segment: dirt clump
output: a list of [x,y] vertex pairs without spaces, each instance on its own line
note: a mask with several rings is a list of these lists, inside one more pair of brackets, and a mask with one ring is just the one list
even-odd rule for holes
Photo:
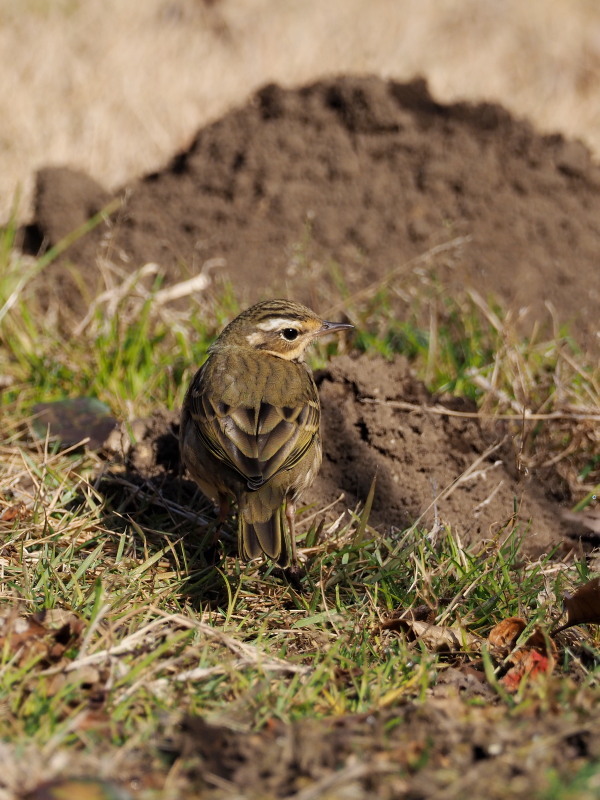
[[[484,295],[495,294],[511,308],[531,307],[536,315],[547,317],[544,303],[551,302],[562,321],[572,321],[581,338],[597,344],[597,309],[600,303],[597,256],[600,239],[600,170],[582,144],[555,136],[542,136],[497,105],[459,103],[447,106],[433,101],[423,80],[405,84],[373,77],[339,77],[289,91],[270,84],[245,104],[199,132],[192,144],[162,170],[123,187],[117,194],[125,199],[120,213],[69,248],[68,258],[85,270],[87,287],[100,280],[99,259],[108,259],[128,271],[149,262],[158,262],[170,281],[196,273],[207,263],[224,265],[217,272],[231,279],[242,303],[276,293],[307,302],[319,311],[332,283],[332,263],[350,290],[362,289],[396,268],[394,288],[410,301],[411,289],[421,278],[409,260],[428,252],[424,265],[452,290],[472,286]],[[34,241],[52,243],[96,209],[102,190],[74,173],[48,169],[38,177]],[[73,282],[71,298],[62,284],[62,300],[75,303],[79,291]]]
[[[499,535],[502,540],[515,524],[525,538],[523,547],[531,556],[547,552],[562,541],[559,506],[551,496],[546,496],[535,475],[522,476],[515,467],[515,451],[502,425],[486,431],[475,416],[477,410],[466,401],[453,401],[447,404],[449,416],[438,413],[439,406],[422,384],[414,379],[406,361],[400,357],[390,363],[381,358],[344,356],[333,360],[319,379],[323,418],[324,460],[320,477],[305,498],[321,506],[329,505],[343,491],[345,504],[352,508],[367,497],[373,476],[377,476],[377,488],[373,504],[371,522],[385,530],[406,528],[416,521],[431,530],[435,524],[449,525],[466,546]],[[473,418],[452,416],[452,411],[473,412]],[[514,514],[515,499],[519,510]]]

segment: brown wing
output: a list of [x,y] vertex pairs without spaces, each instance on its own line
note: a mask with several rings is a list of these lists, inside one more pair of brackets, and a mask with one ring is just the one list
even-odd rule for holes
[[240,476],[250,490],[256,490],[278,472],[290,469],[304,456],[319,431],[319,410],[318,397],[311,380],[311,391],[305,392],[302,401],[290,406],[282,406],[264,400],[254,407],[228,404],[208,390],[200,372],[193,384],[188,401],[192,418],[205,445],[212,454]]

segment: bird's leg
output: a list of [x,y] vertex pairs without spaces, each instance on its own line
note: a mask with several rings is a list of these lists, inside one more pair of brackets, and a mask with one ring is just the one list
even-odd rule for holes
[[210,542],[210,547],[214,548],[217,543],[223,526],[229,515],[230,505],[230,499],[228,495],[219,493],[217,503],[215,503],[215,508],[218,512],[215,521],[209,524],[208,531],[212,530],[212,538]]
[[284,570],[287,579],[292,587],[298,592],[303,592],[302,579],[306,573],[304,566],[299,563],[297,558],[295,520],[295,512],[296,508],[294,500],[288,499],[286,503],[286,516],[289,528],[289,537],[291,552],[291,559],[290,566]]
[[212,546],[215,546],[220,535],[223,525],[229,516],[230,506],[230,499],[228,495],[219,493],[218,500],[218,514],[215,523],[215,529],[213,537]]
[[229,514],[230,508],[230,499],[228,495],[223,494],[219,494],[219,511],[217,519],[217,523],[219,530],[227,518]]
[[295,512],[296,508],[295,503],[291,498],[287,498],[285,513],[288,524],[290,548],[291,548],[291,565],[297,565],[296,535],[295,524]]
[[218,563],[220,559],[218,544],[222,528],[229,514],[230,502],[228,495],[219,493],[217,506],[218,513],[214,522],[210,523],[207,533],[212,533],[205,551],[205,557],[208,563]]

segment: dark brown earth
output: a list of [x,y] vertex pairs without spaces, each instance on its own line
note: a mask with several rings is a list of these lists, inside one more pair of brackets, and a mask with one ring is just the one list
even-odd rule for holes
[[[274,85],[266,87],[242,107],[199,132],[192,144],[162,170],[134,181],[115,194],[125,199],[123,208],[111,221],[72,246],[67,255],[81,269],[88,291],[101,280],[97,261],[107,258],[129,270],[153,261],[159,264],[171,280],[197,273],[208,262],[225,265],[214,271],[231,279],[242,303],[275,293],[290,295],[323,311],[323,297],[331,298],[331,263],[337,264],[347,288],[358,290],[396,270],[392,285],[409,297],[420,277],[410,260],[452,240],[452,248],[430,254],[420,266],[434,272],[452,290],[472,286],[485,296],[493,292],[511,308],[532,307],[535,314],[545,316],[544,301],[554,304],[562,321],[571,321],[580,339],[597,344],[597,310],[600,300],[597,260],[600,242],[600,170],[582,144],[556,136],[542,136],[495,104],[439,104],[431,98],[423,81],[402,84],[373,77],[324,80],[302,89],[286,91]],[[29,229],[29,244],[54,244],[110,199],[108,194],[86,176],[60,169],[47,169],[39,173],[35,217]],[[63,274],[59,283],[62,305],[66,294],[80,292]]]
[[[403,530],[418,520],[430,531],[436,524],[449,525],[465,545],[496,538],[505,539],[516,528],[524,538],[524,548],[531,556],[547,552],[562,541],[563,530],[559,521],[557,500],[569,500],[568,489],[558,480],[522,479],[517,470],[514,449],[506,431],[499,426],[485,432],[477,419],[438,415],[432,411],[433,399],[426,389],[412,377],[408,364],[401,358],[392,363],[366,356],[355,359],[345,356],[333,360],[320,380],[325,458],[319,480],[305,496],[317,506],[330,505],[343,490],[345,505],[353,508],[367,497],[372,479],[378,477],[370,522],[382,531]],[[476,411],[470,404],[455,401],[447,404],[450,411]],[[518,505],[518,512],[513,519],[515,499]],[[407,403],[413,406],[412,411],[401,406]]]

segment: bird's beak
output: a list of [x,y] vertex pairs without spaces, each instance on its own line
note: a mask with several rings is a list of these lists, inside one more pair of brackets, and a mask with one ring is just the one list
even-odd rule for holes
[[321,328],[316,331],[316,336],[320,336],[325,335],[330,333],[334,333],[342,330],[355,328],[352,324],[347,323],[323,321]]

